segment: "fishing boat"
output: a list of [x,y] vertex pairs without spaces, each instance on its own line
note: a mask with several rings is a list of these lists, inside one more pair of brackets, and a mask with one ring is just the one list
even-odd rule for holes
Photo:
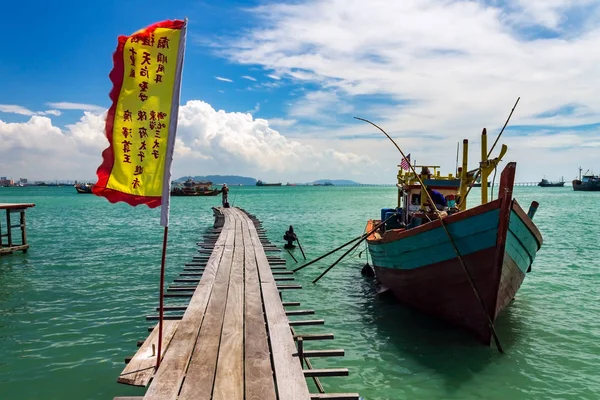
[[600,191],[600,176],[594,175],[586,175],[589,170],[582,176],[581,172],[583,168],[579,167],[579,178],[572,181],[573,189],[575,191]]
[[81,183],[83,184],[75,184],[74,186],[78,194],[88,194],[92,193],[92,190],[93,184],[89,183],[84,183],[86,184]]
[[216,189],[212,187],[213,183],[209,181],[196,182],[191,179],[187,179],[183,184],[176,184],[171,187],[171,196],[215,196],[222,192],[220,189]]
[[[508,149],[504,144],[499,156],[488,160],[486,130],[482,136],[482,160],[478,169],[467,171],[468,140],[464,140],[462,167],[458,169],[458,176],[440,174],[439,166],[427,165],[413,166],[407,171],[400,167],[397,178],[398,200],[396,208],[382,208],[380,220],[369,220],[366,227],[368,249],[372,258],[373,272],[385,290],[389,289],[400,301],[469,331],[483,343],[489,344],[494,333],[493,324],[497,317],[513,299],[528,272],[543,242],[541,234],[532,219],[539,203],[533,201],[527,213],[512,196],[516,167],[516,162],[508,163],[501,174],[497,199],[491,199],[488,193],[488,179]],[[467,209],[467,194],[480,174],[482,178],[481,204]],[[445,201],[438,200],[440,204],[431,204],[431,197],[439,199],[440,193]],[[427,188],[438,191],[435,197],[430,195]]]
[[561,181],[555,182],[548,181],[547,179],[543,178],[538,184],[538,186],[543,187],[564,187],[565,181],[564,183],[564,179],[561,179]]
[[263,180],[259,180],[256,182],[256,186],[282,186],[282,183],[268,183],[261,181]]

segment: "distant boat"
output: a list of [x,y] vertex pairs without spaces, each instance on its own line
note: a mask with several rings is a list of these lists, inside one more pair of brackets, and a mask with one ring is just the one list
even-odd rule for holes
[[297,186],[297,184],[295,183],[288,183],[290,182],[286,183],[286,186]]
[[572,182],[574,191],[600,191],[600,176],[596,175],[581,175],[582,168],[580,166],[579,171],[579,179],[573,180]]
[[183,184],[179,184],[172,186],[170,194],[173,196],[215,196],[221,193],[221,190],[212,188],[212,182],[208,181],[195,182],[191,179],[187,179]]
[[77,193],[82,194],[87,194],[92,193],[92,190],[93,184],[89,183],[84,183],[86,184],[78,184],[74,185],[75,189],[76,189]]
[[256,182],[256,186],[282,186],[282,183],[268,183],[261,181],[263,180],[259,180]]
[[561,178],[561,181],[557,182],[551,182],[544,178],[538,184],[538,186],[543,187],[563,187],[565,183],[564,181],[565,180]]

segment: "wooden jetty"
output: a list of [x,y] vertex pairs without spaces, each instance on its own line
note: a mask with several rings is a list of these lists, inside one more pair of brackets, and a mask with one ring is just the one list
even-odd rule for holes
[[[0,210],[6,210],[6,232],[3,231],[2,223],[0,220],[0,255],[9,254],[15,251],[21,251],[26,252],[30,245],[27,243],[26,230],[26,222],[25,213],[26,209],[36,205],[32,203],[0,203]],[[20,233],[21,239],[20,243],[14,243],[13,241],[14,237],[12,232],[14,228],[20,228]],[[11,219],[11,214],[16,214],[16,212],[20,214],[18,223],[13,223]],[[4,243],[4,238],[8,239]]]
[[[133,357],[126,359],[127,364],[117,382],[138,386],[149,386],[144,397],[116,397],[115,400],[152,399],[279,400],[307,400],[312,399],[359,400],[357,393],[325,393],[319,378],[326,376],[348,376],[347,368],[314,369],[310,359],[316,357],[343,356],[345,351],[338,349],[305,349],[305,342],[332,339],[334,334],[303,334],[295,331],[303,326],[324,324],[323,319],[289,320],[288,316],[314,315],[314,310],[296,310],[287,308],[301,306],[298,302],[283,302],[281,293],[302,287],[291,282],[294,272],[285,270],[285,260],[269,254],[279,251],[267,238],[260,222],[254,216],[239,208],[213,208],[215,223],[198,244],[200,253],[187,263],[180,275],[166,291],[165,297],[190,300],[187,304],[166,305],[163,323],[162,359],[159,368],[155,371],[158,325],[148,328],[151,332],[146,340],[138,342],[139,349]],[[313,379],[318,393],[310,393],[306,379]],[[158,315],[148,315],[147,320],[158,321]]]

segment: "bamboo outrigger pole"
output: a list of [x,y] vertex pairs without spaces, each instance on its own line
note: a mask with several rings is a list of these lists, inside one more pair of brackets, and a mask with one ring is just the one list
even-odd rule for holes
[[[487,320],[496,345],[500,353],[504,353],[503,349],[501,345],[493,323],[484,302],[462,257],[453,238],[448,230],[446,225],[439,210],[435,207],[435,203],[431,197],[427,190],[425,190],[428,200],[440,222],[442,227],[449,239],[460,263],[465,272],[471,287],[482,308],[482,311]],[[399,151],[404,159],[407,158],[401,149],[391,137],[380,127],[371,121],[357,117],[353,118],[369,123],[378,129],[388,137]],[[409,164],[412,171],[415,175],[423,188],[426,188],[425,184],[417,173],[413,166]],[[464,174],[467,171],[463,171]]]
[[320,260],[337,251],[358,240],[361,242],[367,237],[378,229],[382,225],[394,216],[392,214],[389,218],[373,227],[371,231],[364,233],[357,237],[336,248],[317,258],[293,270],[294,273]]

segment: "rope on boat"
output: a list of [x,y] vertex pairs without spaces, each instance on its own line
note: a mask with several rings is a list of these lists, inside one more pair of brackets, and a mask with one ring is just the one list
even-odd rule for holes
[[[469,282],[482,308],[482,311],[486,318],[492,333],[496,345],[500,353],[504,353],[503,349],[501,345],[493,323],[490,317],[484,302],[480,294],[464,261],[452,236],[448,230],[446,225],[439,210],[435,207],[435,203],[427,190],[425,190],[430,205],[440,222],[442,227],[449,239],[460,263],[465,272]],[[371,121],[357,117],[354,118],[371,124],[385,134],[395,146],[401,154],[404,160],[406,157],[404,153],[394,140],[380,127]],[[424,189],[427,189],[421,178],[417,173],[412,164],[408,163],[410,167]],[[508,119],[505,125],[508,123]]]

